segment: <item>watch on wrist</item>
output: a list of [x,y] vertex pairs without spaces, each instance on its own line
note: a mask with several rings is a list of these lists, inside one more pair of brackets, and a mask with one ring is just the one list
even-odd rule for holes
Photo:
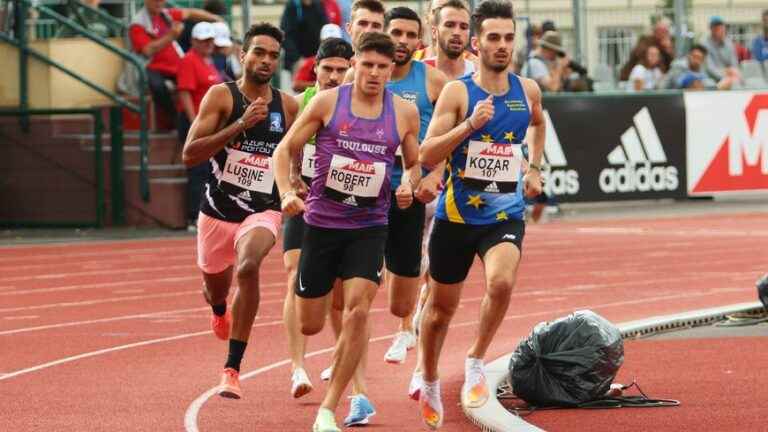
[[540,165],[537,165],[531,162],[529,162],[528,167],[529,165],[529,169],[532,169],[541,172],[542,168]]

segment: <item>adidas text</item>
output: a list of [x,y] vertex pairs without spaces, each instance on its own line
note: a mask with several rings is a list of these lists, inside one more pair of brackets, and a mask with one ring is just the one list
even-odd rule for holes
[[544,173],[545,181],[545,192],[549,195],[574,195],[578,194],[580,188],[578,172],[576,170],[568,169],[553,169]]
[[672,166],[658,166],[652,167],[650,162],[642,162],[636,163],[626,162],[623,168],[606,168],[601,171],[599,177],[599,186],[604,193],[619,193],[676,190],[679,186],[678,171],[676,167]]

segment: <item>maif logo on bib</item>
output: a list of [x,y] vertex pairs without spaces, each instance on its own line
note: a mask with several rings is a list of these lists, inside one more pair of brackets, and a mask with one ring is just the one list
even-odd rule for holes
[[477,190],[492,193],[511,193],[516,191],[517,183],[521,171],[522,155],[521,144],[503,144],[470,140],[463,180],[468,187]]
[[265,155],[253,154],[236,150],[231,150],[228,155],[221,181],[231,184],[240,188],[255,192],[268,194],[272,193],[274,182],[274,177],[271,158]]
[[324,192],[325,196],[335,201],[358,207],[371,207],[375,205],[380,193],[383,182],[386,175],[386,164],[383,162],[361,161],[337,155],[333,155],[327,177]]

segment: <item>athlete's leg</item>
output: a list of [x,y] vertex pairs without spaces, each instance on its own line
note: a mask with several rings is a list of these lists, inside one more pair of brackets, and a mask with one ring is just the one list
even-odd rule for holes
[[300,254],[300,249],[293,249],[284,252],[283,257],[284,264],[288,275],[287,282],[286,296],[283,307],[283,321],[287,331],[289,349],[292,365],[292,370],[304,367],[304,357],[306,345],[306,336],[302,334],[298,324],[298,320],[296,310],[296,296],[295,292],[296,278]]
[[420,331],[420,349],[422,353],[422,364],[424,380],[430,382],[439,379],[438,364],[440,355],[448,329],[459,303],[463,282],[451,284],[443,284],[431,279],[430,289],[431,294],[426,303]]
[[250,335],[251,329],[260,303],[259,270],[263,259],[275,244],[275,235],[268,229],[261,227],[256,227],[245,234],[237,241],[236,246],[237,258],[236,275],[238,282],[238,290],[235,296],[232,309],[233,323],[231,339],[247,342]]

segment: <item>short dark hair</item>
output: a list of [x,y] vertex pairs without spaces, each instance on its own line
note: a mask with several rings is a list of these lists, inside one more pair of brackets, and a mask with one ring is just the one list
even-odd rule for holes
[[354,52],[352,47],[348,42],[341,38],[330,37],[321,42],[315,58],[316,63],[318,63],[322,60],[328,58],[340,57],[348,60],[353,56]]
[[460,0],[448,0],[447,2],[438,7],[434,9],[433,14],[433,24],[440,24],[440,14],[443,9],[450,8],[456,9],[463,10],[470,14],[469,8],[464,1]]
[[352,5],[350,10],[350,14],[353,15],[357,10],[364,9],[374,13],[376,13],[384,15],[386,10],[382,2],[378,0],[356,0]]
[[504,0],[485,0],[476,7],[472,15],[472,26],[474,34],[480,34],[482,24],[485,20],[494,18],[509,19],[514,20],[514,14],[511,2]]
[[390,9],[385,15],[384,27],[388,28],[391,21],[395,19],[402,19],[415,21],[419,24],[418,31],[421,35],[421,27],[422,23],[420,18],[416,12],[410,8],[401,6]]
[[213,14],[217,15],[222,16],[226,15],[227,11],[226,5],[223,0],[206,0],[203,5],[203,9]]
[[389,58],[394,59],[395,49],[395,45],[389,35],[379,32],[367,32],[360,36],[357,48],[357,53],[362,53],[368,51],[374,51]]
[[708,50],[704,45],[700,44],[697,43],[697,44],[692,45],[690,49],[689,48],[689,53],[693,52],[694,50],[698,50],[704,54],[705,56],[708,54]]
[[242,49],[245,53],[249,50],[252,39],[256,36],[262,35],[271,37],[277,41],[279,45],[282,45],[284,38],[284,32],[277,27],[269,23],[262,22],[257,24],[252,25],[245,34],[243,38],[243,45]]

